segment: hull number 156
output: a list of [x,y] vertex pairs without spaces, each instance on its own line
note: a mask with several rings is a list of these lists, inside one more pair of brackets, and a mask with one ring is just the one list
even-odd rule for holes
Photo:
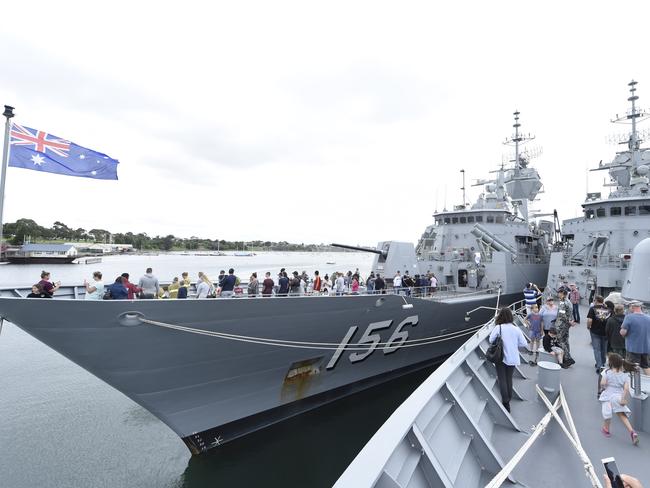
[[[370,323],[357,343],[350,346],[356,349],[364,349],[350,353],[349,359],[352,364],[363,360],[370,356],[377,348],[382,341],[378,331],[390,328],[393,323],[393,319],[384,321]],[[416,326],[419,320],[417,314],[406,318],[398,325],[388,340],[382,348],[385,355],[390,354],[396,351],[405,343],[408,338],[408,331],[403,330],[407,325]],[[329,370],[334,368],[342,355],[350,344],[350,342],[358,330],[358,326],[351,326],[347,332],[326,367]]]

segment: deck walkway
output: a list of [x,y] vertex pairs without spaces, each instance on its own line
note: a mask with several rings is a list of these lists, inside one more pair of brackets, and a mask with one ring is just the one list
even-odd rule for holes
[[[650,486],[650,433],[639,432],[640,443],[637,447],[633,445],[626,429],[616,417],[612,421],[612,438],[605,438],[600,431],[602,423],[601,406],[596,396],[597,378],[594,367],[595,363],[586,322],[587,308],[581,311],[582,323],[572,328],[570,337],[571,351],[577,364],[561,372],[561,382],[582,444],[599,475],[603,473],[601,458],[614,457],[621,472],[633,475],[641,480],[646,486]],[[590,486],[580,460],[557,423],[553,419],[546,432],[533,446],[513,473],[515,480],[532,487],[573,487]],[[522,370],[530,380],[519,381],[515,386],[526,399],[526,409],[520,401],[512,400],[512,414],[520,426],[530,432],[532,427],[548,410],[536,399],[535,386],[537,375],[536,367],[522,365]],[[524,434],[516,434],[509,430],[504,429],[496,432],[493,439],[496,445],[502,445],[502,455],[514,454],[528,436]]]

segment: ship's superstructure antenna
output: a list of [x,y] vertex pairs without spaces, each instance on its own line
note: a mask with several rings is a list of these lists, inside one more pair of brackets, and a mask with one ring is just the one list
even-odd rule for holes
[[[520,147],[530,141],[535,139],[535,135],[521,133],[521,125],[519,121],[520,112],[518,110],[513,113],[514,117],[514,132],[512,136],[504,141],[504,145],[514,146],[515,151],[513,168],[505,171],[505,185],[512,204],[515,208],[515,212],[520,214],[521,218],[528,221],[528,202],[533,200],[541,188],[541,179],[534,169],[528,167],[530,160],[540,154],[542,150],[530,151],[522,151]],[[501,172],[504,172],[503,166]]]
[[462,190],[463,194],[462,202],[463,208],[466,208],[467,204],[466,203],[466,194],[465,175],[465,170],[461,168],[460,172],[462,173],[462,186],[460,189]]
[[637,123],[644,119],[650,117],[650,114],[645,109],[641,109],[636,106],[636,102],[639,98],[636,94],[636,85],[639,83],[633,80],[628,85],[630,88],[630,95],[627,100],[631,103],[631,109],[625,114],[621,116],[617,116],[611,121],[615,123],[631,123],[632,127],[628,140],[628,147],[631,152],[638,151],[642,142],[642,134],[639,133],[637,129]]
[[520,112],[518,111],[513,112],[514,118],[514,122],[513,126],[514,130],[514,134],[509,138],[504,141],[504,145],[514,145],[515,151],[515,156],[514,163],[516,172],[522,168],[527,166],[528,162],[527,160],[522,160],[520,153],[520,146],[530,141],[535,139],[535,136],[530,134],[523,134],[519,131],[521,126],[519,119]]

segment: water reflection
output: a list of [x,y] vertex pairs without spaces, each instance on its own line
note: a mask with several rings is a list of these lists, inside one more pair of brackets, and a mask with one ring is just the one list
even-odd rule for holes
[[181,488],[222,487],[254,487],[262,485],[266,487],[330,487],[367,441],[397,407],[435,368],[428,368],[312,411],[238,440],[233,441],[204,455],[191,458],[179,484]]

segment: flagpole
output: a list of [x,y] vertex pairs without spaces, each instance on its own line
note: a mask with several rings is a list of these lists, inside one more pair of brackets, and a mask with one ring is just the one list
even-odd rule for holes
[[14,107],[4,105],[5,110],[3,114],[6,118],[2,163],[2,172],[0,178],[0,262],[2,259],[3,225],[3,216],[5,193],[6,173],[7,173],[9,150],[9,139],[11,123],[10,119],[14,117],[14,112],[13,114]]

